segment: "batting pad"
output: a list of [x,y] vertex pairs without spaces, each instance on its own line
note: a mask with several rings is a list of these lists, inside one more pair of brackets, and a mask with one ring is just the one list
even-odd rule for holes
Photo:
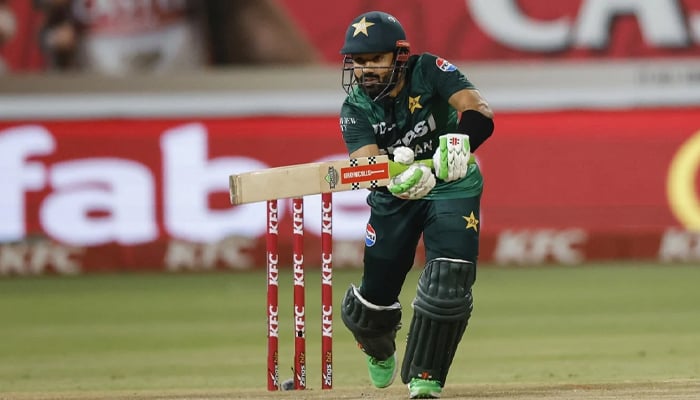
[[409,332],[401,373],[402,381],[407,384],[413,378],[419,378],[439,381],[444,386],[449,369],[460,341],[466,329],[473,307],[471,288],[475,280],[476,272],[474,264],[467,261],[441,258],[429,261],[419,279],[416,296],[412,304],[414,312]]
[[341,308],[341,316],[344,323],[351,332],[361,349],[367,354],[380,360],[385,360],[395,354],[395,341],[396,333],[401,327],[401,307],[398,302],[388,306],[379,306],[371,303],[363,298],[355,286],[351,285],[343,298]]

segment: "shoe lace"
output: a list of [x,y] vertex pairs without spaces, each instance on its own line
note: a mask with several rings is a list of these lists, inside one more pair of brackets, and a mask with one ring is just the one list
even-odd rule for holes
[[437,380],[424,379],[416,378],[412,378],[411,382],[409,383],[414,384],[427,384],[440,386],[440,382]]
[[377,365],[381,367],[386,367],[391,365],[391,363],[390,359],[382,361],[377,359],[373,357],[370,357],[370,363],[374,365]]

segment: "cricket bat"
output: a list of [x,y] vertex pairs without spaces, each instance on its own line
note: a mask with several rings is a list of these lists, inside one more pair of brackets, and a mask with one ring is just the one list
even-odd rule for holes
[[[232,175],[229,176],[231,204],[236,205],[278,199],[299,197],[329,192],[334,192],[383,187],[389,184],[390,178],[399,174],[407,169],[407,165],[390,161],[387,155],[377,156],[292,165]],[[419,161],[432,168],[432,159]]]

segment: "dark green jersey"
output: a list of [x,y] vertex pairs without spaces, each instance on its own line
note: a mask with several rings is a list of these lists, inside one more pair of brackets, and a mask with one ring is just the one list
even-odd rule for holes
[[[340,126],[349,154],[368,144],[377,144],[381,152],[392,156],[394,148],[403,146],[410,147],[415,153],[416,159],[431,159],[438,146],[438,137],[444,134],[456,132],[458,115],[456,110],[448,104],[448,100],[453,94],[462,89],[475,89],[474,85],[453,65],[443,59],[428,53],[411,56],[407,64],[406,83],[396,97],[387,97],[374,103],[361,89],[356,87],[347,97],[342,105],[340,117]],[[483,186],[482,176],[477,165],[472,164],[466,177],[460,180],[447,183],[438,179],[436,187],[424,198],[428,199],[442,199],[474,196],[480,194]]]

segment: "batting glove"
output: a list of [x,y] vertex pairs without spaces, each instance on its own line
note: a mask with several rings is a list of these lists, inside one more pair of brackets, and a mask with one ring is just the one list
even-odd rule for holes
[[439,137],[439,147],[433,155],[433,160],[435,175],[442,180],[448,182],[464,178],[467,174],[471,155],[470,151],[469,136],[465,134],[450,133]]
[[399,147],[394,150],[394,161],[407,165],[409,165],[408,169],[391,179],[387,187],[392,194],[400,198],[413,200],[422,198],[430,192],[436,183],[435,177],[430,168],[420,163],[414,162],[414,153],[409,147]]

